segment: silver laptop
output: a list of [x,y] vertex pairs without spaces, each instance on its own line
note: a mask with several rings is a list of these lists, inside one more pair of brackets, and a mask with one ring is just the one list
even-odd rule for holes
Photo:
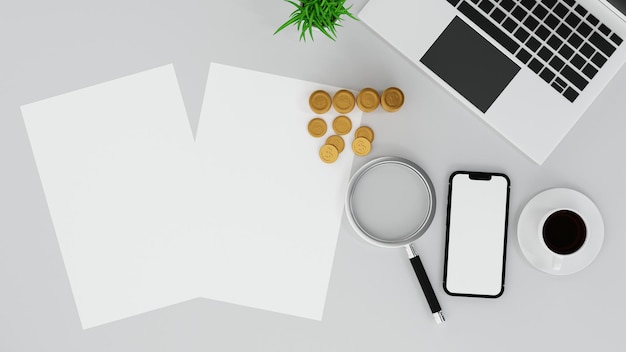
[[538,164],[542,164],[593,101],[626,61],[626,23],[621,14],[626,6],[626,0],[370,0],[359,14],[360,19],[472,110]]

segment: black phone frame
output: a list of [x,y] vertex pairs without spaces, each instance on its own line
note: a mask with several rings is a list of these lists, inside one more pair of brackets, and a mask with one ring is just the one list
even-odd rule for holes
[[[482,298],[497,298],[503,295],[505,289],[506,255],[507,249],[508,227],[510,196],[510,187],[511,183],[509,178],[506,174],[494,172],[462,171],[454,171],[449,178],[448,197],[447,207],[446,226],[445,253],[444,258],[443,288],[446,293],[451,296],[475,297]],[[505,219],[504,240],[502,262],[502,282],[500,292],[495,295],[472,294],[466,293],[458,293],[449,291],[446,285],[447,279],[448,257],[450,230],[450,213],[451,207],[452,185],[453,178],[460,174],[465,174],[469,175],[470,179],[485,180],[490,180],[493,176],[500,177],[504,177],[507,182],[507,191],[506,204]]]

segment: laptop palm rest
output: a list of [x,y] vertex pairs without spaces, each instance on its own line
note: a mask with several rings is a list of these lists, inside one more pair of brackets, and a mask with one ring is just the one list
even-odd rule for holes
[[423,56],[420,61],[481,111],[485,113],[519,71],[520,67],[458,17],[455,17]]

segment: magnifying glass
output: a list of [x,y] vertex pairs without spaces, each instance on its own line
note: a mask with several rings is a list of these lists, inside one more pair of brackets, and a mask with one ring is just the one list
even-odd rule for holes
[[424,294],[436,321],[439,324],[445,321],[440,306],[422,263],[411,243],[423,235],[431,223],[434,216],[436,200],[433,185],[425,172],[413,162],[399,157],[383,157],[372,160],[359,169],[351,178],[346,197],[346,211],[348,219],[355,231],[366,241],[377,246],[388,248],[405,247]]

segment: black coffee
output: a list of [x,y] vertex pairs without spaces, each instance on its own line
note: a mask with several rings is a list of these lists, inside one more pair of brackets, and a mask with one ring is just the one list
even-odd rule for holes
[[569,210],[560,210],[551,214],[546,220],[543,227],[543,239],[548,248],[555,253],[565,255],[574,253],[582,247],[586,239],[586,227],[582,218],[577,214]]

